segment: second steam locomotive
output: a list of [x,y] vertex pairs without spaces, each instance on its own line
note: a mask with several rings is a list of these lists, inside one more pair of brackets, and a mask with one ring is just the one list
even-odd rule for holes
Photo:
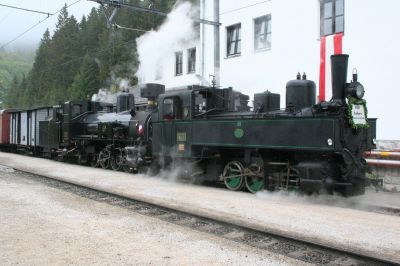
[[14,149],[25,149],[40,154],[116,170],[135,171],[173,167],[184,163],[186,175],[202,180],[223,182],[230,190],[240,190],[244,188],[251,192],[263,190],[299,190],[309,193],[325,190],[329,193],[338,192],[346,196],[363,194],[367,183],[366,174],[367,166],[362,154],[374,147],[376,128],[376,119],[368,119],[363,87],[354,74],[351,82],[347,84],[347,73],[348,55],[336,55],[331,57],[332,71],[332,97],[330,101],[316,103],[316,87],[314,82],[302,78],[288,82],[286,90],[286,108],[280,108],[280,95],[269,92],[255,94],[253,111],[248,105],[249,97],[229,88],[221,89],[213,87],[191,86],[184,88],[166,91],[164,86],[157,84],[147,84],[141,87],[141,97],[148,99],[146,104],[135,104],[135,96],[125,93],[118,96],[116,113],[111,105],[96,102],[72,101],[47,109],[47,114],[40,120],[36,109],[24,111],[10,111],[10,134],[9,145]]

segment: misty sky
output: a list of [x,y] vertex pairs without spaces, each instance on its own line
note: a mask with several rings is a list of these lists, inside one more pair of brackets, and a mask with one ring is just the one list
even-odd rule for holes
[[[32,13],[0,6],[0,44],[6,43],[14,38],[35,24],[44,19],[47,15]],[[65,3],[70,4],[75,2],[78,0],[0,0],[1,4],[9,5],[46,12],[54,13],[64,6]],[[54,30],[57,19],[57,14],[42,23],[10,45],[6,48],[11,48],[17,46],[18,48],[29,47],[33,47],[37,45],[46,29],[47,27],[52,31]],[[79,2],[68,9],[69,13],[74,15],[79,21],[83,15],[88,14],[93,7],[98,7],[97,3],[85,0]]]

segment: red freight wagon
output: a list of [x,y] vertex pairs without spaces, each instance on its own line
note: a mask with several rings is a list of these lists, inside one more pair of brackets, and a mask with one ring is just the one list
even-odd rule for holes
[[10,116],[8,112],[8,110],[0,110],[0,144],[9,144],[9,140],[10,128],[9,124],[10,120]]

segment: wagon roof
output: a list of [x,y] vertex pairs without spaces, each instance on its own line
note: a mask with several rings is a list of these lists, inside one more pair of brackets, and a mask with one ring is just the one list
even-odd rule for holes
[[47,106],[43,106],[41,107],[37,107],[29,109],[9,109],[8,112],[11,113],[25,112],[29,111],[33,111],[43,109],[48,109],[53,107]]

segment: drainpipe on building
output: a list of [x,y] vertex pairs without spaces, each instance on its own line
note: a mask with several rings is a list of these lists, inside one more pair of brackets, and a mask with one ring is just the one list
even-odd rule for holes
[[[215,82],[217,87],[220,86],[220,32],[219,25],[215,25],[214,28],[214,70]],[[214,22],[215,22],[219,24],[220,20],[219,9],[219,0],[214,0]]]

